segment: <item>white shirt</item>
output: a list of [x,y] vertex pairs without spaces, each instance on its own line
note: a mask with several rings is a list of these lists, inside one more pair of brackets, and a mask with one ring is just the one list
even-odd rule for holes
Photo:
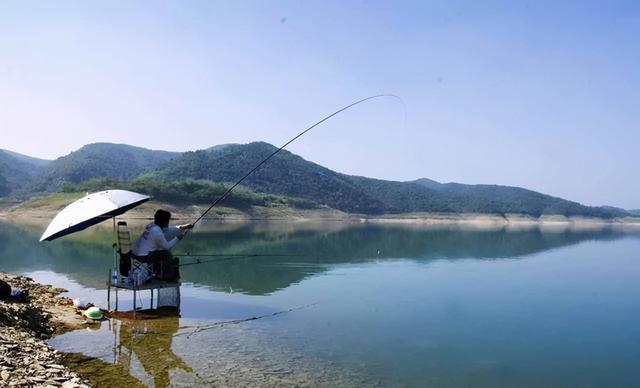
[[169,227],[164,229],[164,230],[154,223],[151,223],[146,226],[145,230],[139,238],[134,243],[132,249],[133,254],[137,256],[147,256],[151,251],[166,250],[170,250],[178,241],[177,237],[172,237],[168,242],[165,236],[165,232],[170,235],[177,236],[180,231],[178,227]]

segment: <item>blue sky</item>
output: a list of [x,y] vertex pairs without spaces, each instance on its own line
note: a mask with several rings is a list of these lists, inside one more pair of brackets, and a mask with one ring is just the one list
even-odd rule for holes
[[405,106],[392,99],[376,100],[348,111],[293,144],[289,149],[310,160],[342,172],[394,180],[410,180],[425,176],[440,181],[516,185],[592,205],[606,204],[640,209],[638,106],[640,102],[640,7],[637,2],[564,2],[422,1],[412,2],[342,1],[232,2],[194,1],[34,2],[6,0],[0,3],[0,147],[36,157],[56,158],[92,142],[106,141],[174,151],[194,150],[222,143],[262,140],[278,146],[325,115],[357,99],[382,92],[402,96]]

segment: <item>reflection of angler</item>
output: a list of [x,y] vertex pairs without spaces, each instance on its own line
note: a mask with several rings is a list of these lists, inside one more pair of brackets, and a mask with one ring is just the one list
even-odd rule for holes
[[179,318],[175,316],[164,316],[141,320],[123,320],[119,329],[119,342],[116,349],[118,363],[130,371],[134,354],[145,371],[153,378],[155,387],[167,387],[170,382],[169,371],[175,369],[181,369],[186,372],[192,372],[191,368],[177,355],[171,350],[172,338],[179,328]]

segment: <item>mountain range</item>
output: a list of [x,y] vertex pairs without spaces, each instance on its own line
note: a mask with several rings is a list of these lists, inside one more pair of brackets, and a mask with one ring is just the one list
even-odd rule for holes
[[[425,178],[412,181],[390,181],[343,174],[306,160],[284,149],[244,181],[245,191],[270,195],[261,199],[292,198],[304,201],[305,205],[325,206],[350,213],[367,214],[386,214],[420,212],[459,213],[523,214],[535,217],[552,214],[609,218],[638,215],[637,211],[632,211],[611,207],[592,207],[518,187],[494,185],[471,185],[456,183],[441,183]],[[179,196],[188,201],[195,191],[223,183],[233,183],[278,148],[265,142],[255,142],[247,144],[225,144],[198,151],[180,152],[157,151],[123,144],[99,143],[89,144],[67,155],[51,161],[34,158],[5,150],[0,150],[0,197],[26,198],[33,195],[49,193],[71,188],[82,189],[87,182],[93,182],[92,188],[117,188],[127,188],[134,184],[139,191],[145,191],[145,185],[154,184],[155,192],[171,191],[174,197]],[[204,200],[202,194],[191,199]]]

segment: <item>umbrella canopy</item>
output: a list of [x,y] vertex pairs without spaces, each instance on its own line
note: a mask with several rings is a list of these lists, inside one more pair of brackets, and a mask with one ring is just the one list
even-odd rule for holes
[[108,219],[124,213],[129,210],[149,200],[149,196],[125,190],[107,190],[88,195],[72,203],[59,212],[49,225],[39,241],[51,241],[55,239],[87,228]]

